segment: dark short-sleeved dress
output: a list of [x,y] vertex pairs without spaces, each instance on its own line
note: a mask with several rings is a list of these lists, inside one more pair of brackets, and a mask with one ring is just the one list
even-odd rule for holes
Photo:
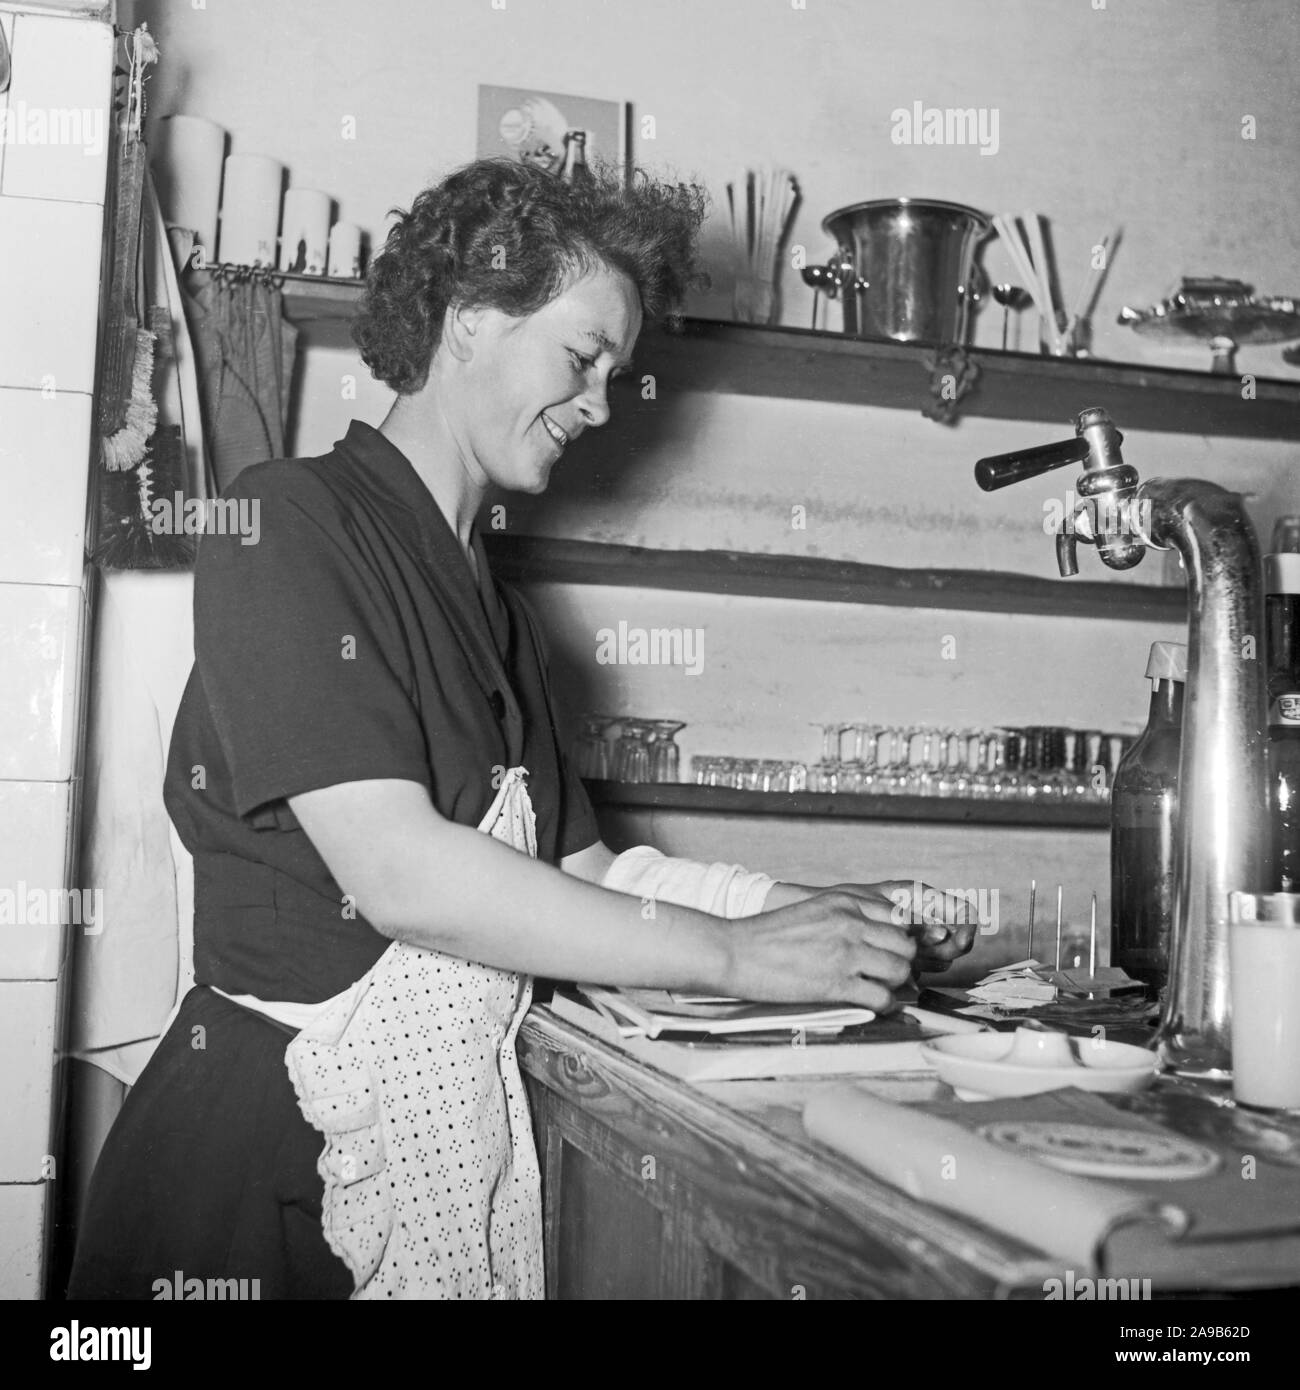
[[368,972],[390,944],[362,918],[341,912],[342,892],[294,817],[287,797],[347,781],[399,778],[421,783],[444,818],[476,826],[491,806],[500,769],[528,767],[539,859],[554,863],[595,843],[599,835],[589,801],[558,747],[541,638],[520,597],[492,580],[477,534],[478,584],[445,517],[405,456],[375,429],[354,421],[344,439],[322,458],[265,463],[243,471],[224,496],[245,503],[255,542],[234,534],[204,536],[195,577],[195,661],[174,728],[165,785],[167,808],[195,862],[194,987],[125,1104],[97,1165],[77,1246],[70,1297],[150,1298],[155,1280],[184,1278],[259,1278],[261,1297],[348,1297],[353,1279],[326,1247],[320,1228],[319,1135],[300,1115],[283,1061],[290,1030],[212,991],[314,1005],[339,993]]

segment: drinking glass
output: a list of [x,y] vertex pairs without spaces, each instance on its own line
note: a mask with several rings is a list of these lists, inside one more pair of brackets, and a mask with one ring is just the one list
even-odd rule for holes
[[966,749],[966,776],[968,783],[968,793],[973,799],[984,800],[992,797],[993,764],[996,733],[982,729],[973,731]]
[[780,762],[772,760],[759,760],[755,766],[756,789],[765,792],[779,792],[788,789],[781,783],[783,766]]
[[909,740],[908,775],[907,791],[914,795],[927,796],[933,794],[934,767],[934,752],[938,737],[937,731],[931,728],[924,727],[915,731],[914,737]]
[[1044,788],[1043,760],[1044,730],[1038,726],[1029,726],[1019,731],[1020,737],[1020,756],[1021,796],[1028,801],[1040,801]]
[[735,321],[742,323],[766,325],[774,321],[775,290],[772,276],[740,273],[736,279],[733,296],[733,310]]
[[[1102,752],[1102,747],[1105,735],[1098,731],[1087,731],[1083,736],[1085,747],[1085,762],[1088,799],[1093,802],[1105,802],[1109,800],[1110,792],[1109,780]],[[1101,785],[1097,786],[1097,778],[1099,771],[1101,775]]]
[[935,793],[941,797],[963,796],[964,791],[959,791],[963,772],[966,732],[950,727],[944,727],[939,730],[938,764],[935,779]]
[[650,780],[659,783],[675,783],[679,781],[680,751],[674,737],[685,727],[685,722],[670,720],[654,720],[653,724],[655,740],[650,749]]
[[610,775],[610,748],[606,736],[607,729],[616,721],[610,717],[597,714],[583,714],[581,718],[582,731],[574,746],[573,755],[577,773],[582,779],[607,780]]
[[949,795],[961,798],[969,798],[975,796],[975,783],[979,770],[979,753],[978,732],[970,729],[953,731],[952,751],[953,759],[950,765]]
[[1019,799],[1023,796],[1024,780],[1022,771],[1024,744],[1024,736],[1022,730],[1010,728],[1000,730],[1000,764],[995,784],[995,795],[1005,799]]
[[835,793],[841,790],[841,762],[840,755],[841,725],[834,723],[812,725],[822,730],[822,747],[820,760],[813,769],[817,792]]
[[854,789],[864,794],[876,794],[880,789],[879,785],[881,769],[879,758],[879,748],[883,727],[875,724],[854,724],[856,757],[859,765]]
[[879,790],[886,794],[903,794],[908,787],[910,751],[914,730],[904,726],[887,726],[882,732],[885,748],[881,770]]
[[650,781],[650,760],[649,739],[651,732],[643,720],[632,718],[622,719],[622,730],[615,748],[614,767],[615,780],[627,783],[644,783]]
[[1070,754],[1072,750],[1072,732],[1064,727],[1052,726],[1044,730],[1044,771],[1045,775],[1044,792],[1057,804],[1067,804],[1074,799],[1074,779],[1070,765]]

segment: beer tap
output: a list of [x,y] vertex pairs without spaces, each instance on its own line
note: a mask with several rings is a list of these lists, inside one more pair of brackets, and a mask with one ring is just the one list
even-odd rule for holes
[[1139,564],[1148,548],[1177,550],[1183,561],[1189,592],[1188,671],[1184,704],[1171,962],[1156,1044],[1166,1070],[1218,1080],[1231,1077],[1228,895],[1235,890],[1263,892],[1267,873],[1263,619],[1258,544],[1240,496],[1199,479],[1154,479],[1144,483],[1121,455],[1122,436],[1103,409],[1089,408],[1077,416],[1075,438],[978,461],[975,481],[988,492],[1076,463],[1084,466],[1076,487],[1081,501],[1055,540],[1061,576],[1077,574],[1077,542],[1094,544],[1104,565],[1123,571]]

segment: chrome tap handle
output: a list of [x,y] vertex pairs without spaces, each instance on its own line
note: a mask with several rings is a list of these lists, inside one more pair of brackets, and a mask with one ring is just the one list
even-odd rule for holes
[[1068,440],[981,459],[975,464],[975,476],[978,486],[985,491],[992,491],[1039,476],[1055,469],[1084,462],[1089,456],[1090,445],[1087,439],[1080,435]]

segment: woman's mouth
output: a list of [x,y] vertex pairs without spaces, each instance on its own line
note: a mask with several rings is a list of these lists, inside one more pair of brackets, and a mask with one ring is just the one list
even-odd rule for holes
[[568,434],[544,412],[539,415],[548,433],[558,446],[562,450],[570,440]]

